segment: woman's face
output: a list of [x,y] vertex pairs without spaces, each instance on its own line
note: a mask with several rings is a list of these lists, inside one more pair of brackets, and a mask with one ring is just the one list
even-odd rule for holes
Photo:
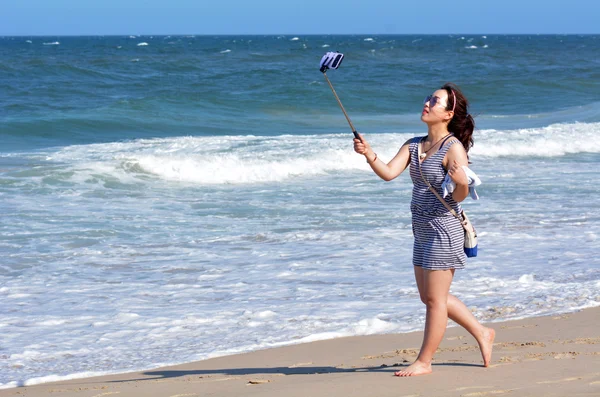
[[441,89],[436,91],[431,95],[427,97],[424,103],[421,116],[422,121],[428,124],[434,124],[438,122],[444,122],[448,120],[450,111],[446,110],[448,103],[448,95],[446,90]]

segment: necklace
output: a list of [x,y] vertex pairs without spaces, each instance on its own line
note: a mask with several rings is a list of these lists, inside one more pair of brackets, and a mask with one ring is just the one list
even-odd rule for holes
[[429,149],[420,154],[419,157],[420,159],[424,159],[427,155],[428,152],[438,143],[443,139],[452,134],[450,133],[442,137],[433,144],[431,145]]

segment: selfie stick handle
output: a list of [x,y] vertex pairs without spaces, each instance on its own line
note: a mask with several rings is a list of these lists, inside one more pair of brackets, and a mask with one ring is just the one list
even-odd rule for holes
[[351,128],[353,133],[356,138],[362,141],[359,136],[351,121],[344,108],[333,86],[327,76],[325,71],[322,70],[323,74],[333,93],[343,113],[346,118],[348,123]]

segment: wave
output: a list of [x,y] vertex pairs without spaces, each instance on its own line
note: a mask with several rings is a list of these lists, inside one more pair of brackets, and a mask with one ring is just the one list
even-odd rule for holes
[[[87,145],[76,145],[29,154],[37,159],[44,155],[49,165],[38,170],[41,176],[49,172],[48,178],[67,179],[74,184],[101,183],[143,184],[164,181],[201,185],[252,184],[279,182],[296,178],[313,177],[344,172],[367,171],[368,167],[362,157],[353,152],[349,133],[307,136],[285,135],[267,137],[251,136],[221,136],[160,138]],[[491,129],[476,131],[475,144],[470,153],[473,160],[489,158],[554,158],[575,154],[600,154],[600,123],[553,124],[549,127],[513,130],[497,130]],[[384,161],[389,161],[397,152],[401,144],[415,135],[406,133],[387,133],[366,135],[372,146]]]
[[493,157],[558,157],[570,154],[585,153],[600,153],[600,123],[571,123],[567,124],[555,124],[540,128],[533,128],[513,130],[498,130],[492,129],[477,131],[474,137],[476,142],[471,152],[472,156]]
[[77,183],[88,181],[104,174],[104,179],[117,178],[123,183],[137,183],[152,176],[161,180],[199,184],[241,184],[275,182],[295,177],[317,175],[344,169],[362,168],[364,161],[358,156],[347,150],[333,148],[315,153],[309,148],[316,142],[332,142],[345,140],[347,146],[348,136],[343,137],[304,137],[292,136],[266,137],[242,136],[214,137],[186,137],[140,140],[129,142],[73,146],[48,154],[47,160],[67,165],[71,172],[69,179]]
[[30,378],[25,380],[17,381],[11,381],[4,384],[0,383],[0,390],[13,388],[20,387],[37,385],[51,382],[55,382],[94,377],[113,374],[118,373],[117,371],[91,371],[85,372],[76,373],[69,375],[50,375],[38,377]]

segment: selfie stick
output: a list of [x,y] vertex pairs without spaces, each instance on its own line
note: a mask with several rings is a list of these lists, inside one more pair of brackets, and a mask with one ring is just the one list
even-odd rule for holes
[[328,52],[322,59],[320,65],[320,70],[323,74],[337,101],[353,133],[356,138],[362,141],[343,106],[343,105],[337,94],[326,73],[327,69],[337,69],[340,65],[344,57],[344,55],[338,52]]

